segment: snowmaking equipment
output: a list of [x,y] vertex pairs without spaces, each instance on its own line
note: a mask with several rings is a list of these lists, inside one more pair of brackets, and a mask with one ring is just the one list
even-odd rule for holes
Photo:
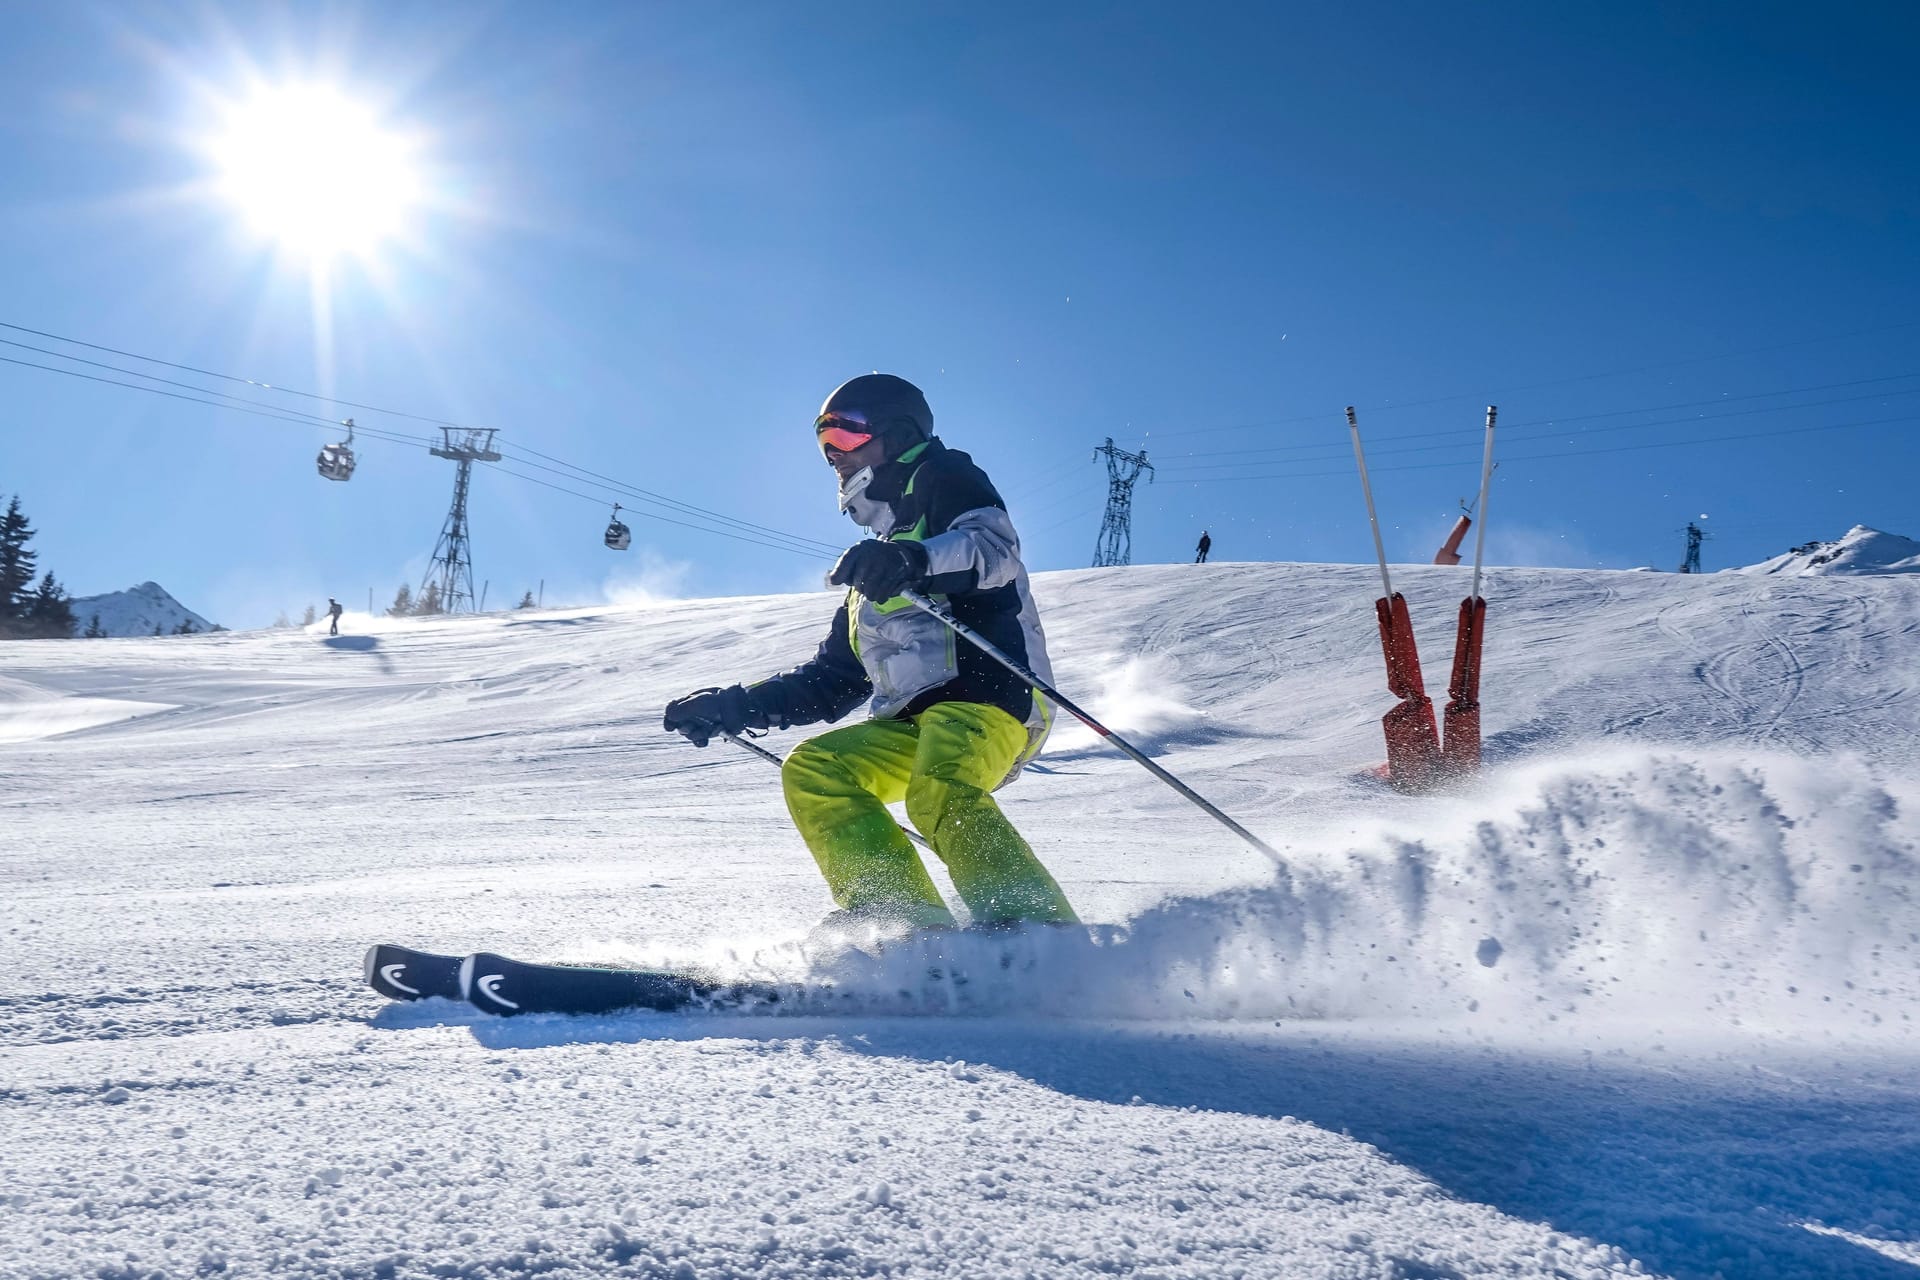
[[1473,520],[1470,512],[1463,511],[1448,534],[1443,544],[1434,556],[1433,563],[1440,566],[1456,566],[1463,560],[1459,548],[1465,535],[1473,525]]
[[1429,790],[1441,780],[1440,744],[1431,698],[1426,694],[1408,607],[1404,596],[1393,590],[1354,406],[1348,406],[1346,412],[1376,550],[1384,594],[1374,604],[1390,694],[1401,700],[1382,717],[1387,749],[1385,779],[1399,791],[1414,792]]

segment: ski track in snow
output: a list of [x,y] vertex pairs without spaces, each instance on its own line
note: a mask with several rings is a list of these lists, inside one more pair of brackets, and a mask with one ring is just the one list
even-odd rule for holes
[[[658,707],[685,688],[778,670],[810,652],[833,606],[827,595],[705,601],[284,632],[0,646],[0,846],[9,904],[0,1006],[0,1098],[10,1133],[0,1175],[0,1276],[1049,1276],[1912,1276],[1920,1256],[1920,785],[1913,781],[1920,698],[1910,687],[1920,599],[1917,581],[1493,570],[1486,661],[1487,776],[1462,794],[1413,800],[1369,782],[1385,695],[1364,567],[1221,564],[1043,574],[1036,579],[1062,687],[1284,851],[1281,872],[1074,725],[1003,800],[1095,929],[876,945],[808,929],[829,904],[786,821],[772,768],[722,744],[698,752],[658,732]],[[795,998],[759,1012],[497,1020],[443,1002],[391,1007],[357,985],[359,950],[375,939],[542,958],[685,963],[791,985]],[[1443,691],[1461,574],[1403,568],[1432,691]]]

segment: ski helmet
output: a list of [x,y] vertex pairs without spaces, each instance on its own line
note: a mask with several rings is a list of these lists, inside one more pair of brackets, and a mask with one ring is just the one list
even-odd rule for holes
[[816,432],[826,418],[836,419],[845,424],[862,426],[885,443],[888,459],[895,458],[933,435],[933,416],[925,396],[915,385],[895,375],[875,373],[855,377],[835,389],[823,403],[816,421]]

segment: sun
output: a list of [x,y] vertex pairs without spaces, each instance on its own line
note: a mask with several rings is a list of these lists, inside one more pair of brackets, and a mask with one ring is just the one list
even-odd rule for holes
[[206,149],[217,171],[216,190],[241,216],[251,232],[287,252],[321,266],[341,257],[373,258],[385,244],[405,235],[426,194],[417,142],[385,123],[374,109],[328,84],[306,83],[258,87],[247,98],[229,104]]

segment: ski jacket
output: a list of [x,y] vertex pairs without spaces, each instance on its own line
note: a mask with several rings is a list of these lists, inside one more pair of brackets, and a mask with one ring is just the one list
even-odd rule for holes
[[[747,688],[754,706],[779,728],[836,720],[866,700],[873,718],[909,718],[940,702],[965,701],[998,706],[1028,727],[1028,744],[1008,780],[1038,751],[1050,726],[1050,711],[1032,686],[903,597],[873,602],[850,590],[812,660]],[[920,590],[945,604],[953,615],[1045,682],[1052,679],[1043,633],[1010,517],[990,480],[968,455],[932,439],[879,467],[852,515],[883,539],[918,541],[927,552],[929,575]]]

